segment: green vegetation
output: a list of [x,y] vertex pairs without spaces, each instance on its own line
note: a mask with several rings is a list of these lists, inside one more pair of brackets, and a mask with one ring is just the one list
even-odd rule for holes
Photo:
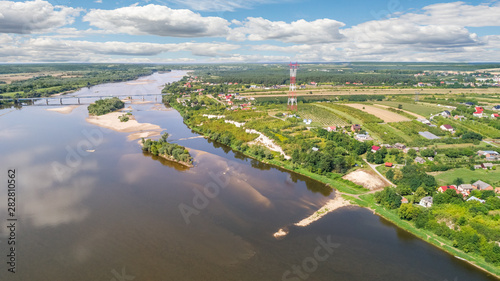
[[321,104],[342,112],[348,115],[350,115],[359,120],[363,123],[383,123],[383,120],[371,114],[364,112],[361,110],[350,107],[345,105],[329,103],[323,103]]
[[166,142],[169,135],[168,133],[164,133],[158,141],[156,141],[149,139],[145,140],[144,138],[142,139],[143,151],[148,152],[156,156],[161,156],[169,160],[173,160],[187,166],[192,166],[193,159],[186,148],[177,144]]
[[132,115],[129,111],[129,113],[119,116],[118,115],[118,120],[119,118],[120,122],[125,122],[129,121],[130,118],[128,117]]
[[456,178],[462,178],[465,183],[470,183],[479,180],[490,183],[494,186],[500,186],[500,169],[492,170],[484,170],[482,169],[472,170],[468,168],[458,168],[442,172],[438,172],[435,176],[438,184],[441,185],[451,184]]
[[349,125],[349,120],[343,116],[334,114],[333,112],[324,108],[320,107],[315,104],[304,104],[300,106],[298,114],[301,117],[305,119],[310,119],[313,121],[313,125],[316,125],[322,127],[335,126],[339,126],[343,127]]
[[124,102],[123,102],[119,99],[116,97],[112,97],[114,98],[111,98],[99,100],[94,103],[93,103],[88,106],[88,110],[90,115],[97,115],[97,116],[106,114],[115,111],[119,109],[124,108]]
[[82,88],[104,83],[125,81],[135,79],[141,76],[149,75],[156,71],[165,71],[169,69],[164,66],[140,64],[28,64],[21,65],[0,65],[0,74],[29,73],[32,78],[13,82],[9,84],[0,84],[0,99],[7,97],[18,98],[41,97],[49,96],[53,94],[76,90]]
[[377,104],[380,104],[390,106],[394,108],[398,108],[400,104],[401,105],[403,105],[401,109],[414,113],[421,115],[428,118],[430,115],[435,114],[442,111],[442,109],[436,106],[428,105],[429,104],[423,105],[423,104],[408,100],[404,100],[402,101],[387,101],[377,102]]

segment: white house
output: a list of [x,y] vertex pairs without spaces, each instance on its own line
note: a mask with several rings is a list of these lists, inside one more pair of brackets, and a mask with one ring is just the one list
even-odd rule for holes
[[440,129],[446,131],[453,133],[454,133],[454,129],[451,125],[447,124],[444,124],[440,126]]
[[431,196],[427,196],[423,198],[422,198],[419,203],[419,205],[428,208],[426,207],[431,207],[433,203],[433,198]]

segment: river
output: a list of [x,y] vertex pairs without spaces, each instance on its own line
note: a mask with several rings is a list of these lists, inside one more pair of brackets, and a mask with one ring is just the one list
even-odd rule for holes
[[[19,110],[7,109],[0,110],[0,185],[0,280],[67,280],[78,281],[103,280],[362,280],[497,280],[472,266],[403,231],[365,209],[352,206],[341,208],[306,227],[297,227],[292,225],[313,213],[336,194],[322,184],[299,175],[257,162],[216,143],[199,137],[183,124],[181,115],[174,110],[151,110],[153,104],[131,104],[137,121],[158,124],[171,135],[170,139],[193,150],[195,167],[189,169],[172,162],[143,154],[137,142],[127,140],[127,134],[97,127],[84,121],[88,114],[84,104],[69,114],[47,111],[52,106],[27,106]],[[180,79],[185,72],[174,71],[140,78],[142,82],[105,84],[83,89],[72,96],[160,93],[162,84]],[[8,272],[9,247],[7,237],[12,234],[7,227],[7,169],[16,170],[15,273]],[[273,233],[286,226],[290,233],[282,239],[273,238]]]

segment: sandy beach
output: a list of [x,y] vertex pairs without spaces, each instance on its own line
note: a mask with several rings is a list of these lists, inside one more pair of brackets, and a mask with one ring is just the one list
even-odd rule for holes
[[125,122],[122,122],[117,118],[125,113],[119,112],[113,112],[100,116],[90,116],[85,120],[92,124],[105,128],[120,132],[124,132],[133,133],[128,136],[129,140],[139,139],[143,137],[148,137],[160,135],[162,129],[160,126],[148,123],[139,123],[131,116],[129,121]]
[[[337,194],[335,198],[328,201],[325,205],[308,217],[294,224],[294,225],[302,227],[307,226],[314,222],[318,220],[327,214],[336,210],[342,207],[351,205],[350,202],[342,198],[340,194]],[[282,228],[272,235],[276,238],[280,238],[288,234],[288,230],[286,228]]]
[[71,113],[73,110],[80,106],[81,105],[71,105],[69,106],[53,108],[45,109],[48,111],[59,112],[57,113],[67,114]]

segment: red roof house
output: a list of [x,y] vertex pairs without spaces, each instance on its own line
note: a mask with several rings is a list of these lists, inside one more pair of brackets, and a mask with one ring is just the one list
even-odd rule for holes
[[451,185],[449,186],[442,186],[438,188],[438,192],[444,193],[445,192],[447,191],[445,190],[451,189],[455,190],[458,195],[460,193],[457,189],[455,185]]
[[379,149],[380,151],[380,147],[378,146],[374,146],[376,145],[372,146],[371,151],[374,153],[378,151]]
[[387,162],[385,163],[385,167],[393,167],[393,163]]

